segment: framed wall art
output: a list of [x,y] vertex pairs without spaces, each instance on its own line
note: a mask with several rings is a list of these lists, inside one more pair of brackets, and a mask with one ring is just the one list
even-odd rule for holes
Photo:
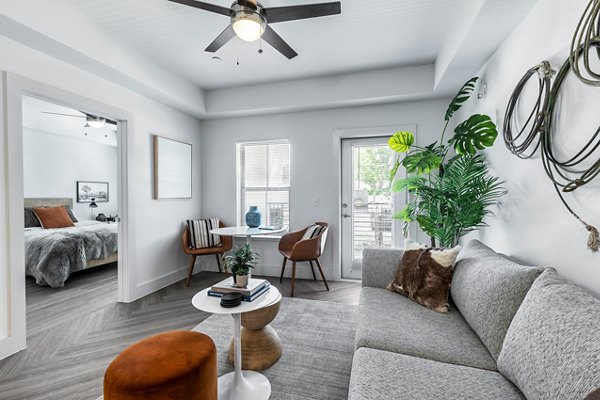
[[153,195],[154,199],[192,199],[192,145],[190,144],[167,138],[156,135],[153,136],[154,149],[154,191]]
[[76,185],[77,201],[79,203],[91,203],[93,198],[95,202],[109,202],[109,182],[85,181],[77,181]]

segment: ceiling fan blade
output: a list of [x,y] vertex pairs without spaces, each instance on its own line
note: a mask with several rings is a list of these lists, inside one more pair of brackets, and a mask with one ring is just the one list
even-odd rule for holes
[[295,20],[312,18],[338,14],[341,14],[341,2],[329,2],[331,3],[310,4],[293,6],[275,7],[265,8],[264,10],[268,23],[275,23]]
[[65,116],[69,117],[86,118],[86,116],[80,115],[76,115],[60,113],[52,112],[41,111],[41,113],[49,114],[54,115]]
[[289,59],[295,58],[298,54],[277,34],[268,24],[262,38],[264,40],[281,53]]
[[214,53],[218,50],[223,46],[235,36],[235,34],[231,25],[228,25],[228,27],[205,49],[205,51]]
[[[85,115],[78,115],[59,113],[53,112],[41,111],[41,113],[49,114],[54,115],[71,117],[82,118],[86,118],[86,120],[88,116],[96,118],[100,118],[100,117],[80,111],[80,112]],[[117,122],[109,119],[103,118],[107,124],[117,125]]]
[[227,16],[232,16],[230,15],[234,12],[229,8],[198,1],[192,0],[169,0],[169,1],[180,4],[200,9],[220,14]]

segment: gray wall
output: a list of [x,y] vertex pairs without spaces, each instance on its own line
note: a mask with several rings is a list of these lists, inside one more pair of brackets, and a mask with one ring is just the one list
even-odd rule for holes
[[103,213],[107,215],[116,215],[118,210],[117,193],[118,189],[117,170],[117,147],[75,138],[37,131],[25,128],[23,140],[24,165],[23,169],[24,181],[24,198],[36,197],[41,198],[53,197],[72,198],[74,212],[79,220],[87,220],[91,219],[89,203],[77,203],[76,186],[76,181],[100,181],[109,183],[109,202],[98,203],[98,208],[94,210],[94,216]]
[[[0,49],[11,56],[0,59],[0,69],[8,72],[9,80],[20,81],[22,76],[30,87],[26,94],[39,95],[57,103],[103,112],[110,117],[116,115],[128,120],[128,142],[129,158],[127,167],[130,208],[129,222],[131,226],[130,244],[133,250],[131,255],[127,281],[129,288],[129,300],[141,297],[184,277],[188,260],[181,250],[180,237],[184,219],[200,217],[200,173],[193,173],[193,200],[153,200],[152,195],[152,135],[156,134],[193,144],[193,171],[200,171],[200,121],[196,118],[92,74],[75,68],[65,63],[0,36]],[[17,181],[23,178],[23,165],[21,141],[12,138],[9,142],[11,155],[8,165],[8,173],[17,179],[7,189],[19,194],[22,199],[23,193]],[[9,93],[7,99],[9,103],[9,114],[14,122],[21,118],[21,93]],[[0,219],[0,228],[4,229],[4,219]],[[7,133],[22,136],[22,131]],[[18,84],[13,84],[16,92]],[[5,172],[2,165],[0,173]]]
[[[328,277],[339,277],[339,265],[333,265],[335,244],[339,238],[338,214],[339,206],[338,179],[340,164],[336,164],[333,134],[334,130],[409,124],[417,125],[417,142],[425,145],[438,139],[443,125],[443,117],[448,99],[417,102],[262,116],[213,120],[204,121],[202,127],[202,213],[204,217],[218,216],[230,224],[236,224],[236,142],[245,140],[289,138],[291,146],[290,230],[298,230],[315,221],[325,221],[331,224],[330,234],[322,263]],[[253,246],[262,256],[261,265],[256,272],[271,275],[278,275],[281,263],[276,240],[253,239]],[[300,268],[298,275],[302,277],[310,277],[309,268]],[[201,261],[208,264],[204,268],[214,268],[212,258]],[[313,207],[313,201],[319,197],[319,207]]]
[[[498,218],[489,228],[482,231],[480,237],[497,250],[513,255],[529,263],[556,267],[562,275],[600,294],[600,254],[593,254],[586,249],[587,231],[562,205],[550,181],[546,176],[539,155],[531,160],[522,160],[510,154],[499,136],[497,144],[487,153],[492,166],[497,174],[505,180],[509,193],[504,206],[498,212]],[[488,94],[486,99],[472,103],[473,107],[466,107],[463,116],[468,112],[487,112],[498,121],[503,120],[508,99],[515,85],[526,70],[545,60],[549,60],[557,71],[567,58],[571,39],[578,21],[588,1],[584,0],[563,1],[559,0],[543,0],[537,4],[522,23],[496,52],[480,75],[487,82]],[[600,88],[587,87],[571,76],[565,81],[559,103],[556,126],[556,139],[561,157],[571,156],[593,134],[600,124],[598,109],[600,102]],[[600,178],[566,198],[579,214],[591,224],[600,227],[600,210],[597,205],[600,192]],[[537,84],[534,80],[521,101],[521,121],[536,94]],[[596,58],[596,70],[600,69]]]

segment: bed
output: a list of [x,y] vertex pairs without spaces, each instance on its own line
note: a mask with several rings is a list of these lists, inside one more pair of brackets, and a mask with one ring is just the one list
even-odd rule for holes
[[[25,265],[26,275],[34,277],[38,285],[48,285],[55,288],[64,286],[65,282],[73,272],[97,266],[115,262],[118,260],[118,223],[106,223],[95,221],[82,221],[75,223],[75,227],[55,229],[44,229],[40,227],[26,227],[24,236],[25,242]],[[57,206],[64,205],[72,209],[72,198],[29,198],[24,201],[25,207]]]

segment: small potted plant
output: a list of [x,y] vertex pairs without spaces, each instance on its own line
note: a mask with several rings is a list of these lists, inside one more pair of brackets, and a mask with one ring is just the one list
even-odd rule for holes
[[233,275],[235,286],[241,288],[245,288],[248,283],[251,268],[254,268],[254,264],[258,260],[259,254],[255,252],[251,249],[250,245],[247,244],[242,247],[239,247],[224,256],[225,267],[226,271],[230,270]]

